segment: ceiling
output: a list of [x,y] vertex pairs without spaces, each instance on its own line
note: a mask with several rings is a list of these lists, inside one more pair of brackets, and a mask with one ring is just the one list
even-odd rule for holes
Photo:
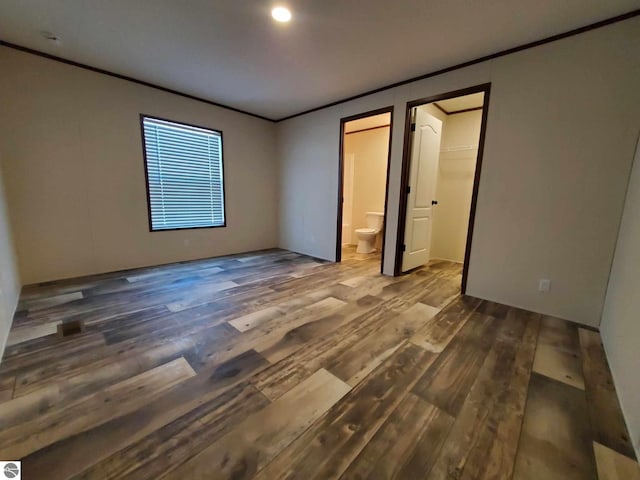
[[[278,119],[373,89],[586,25],[637,9],[639,0],[493,0],[489,1],[381,0],[289,0],[294,19],[288,24],[276,24],[270,17],[271,2],[252,0],[1,0],[0,5],[0,39],[9,42],[271,118]],[[61,37],[59,44],[42,38],[43,30]]]
[[434,103],[442,109],[448,114],[464,110],[479,108],[483,106],[484,92],[477,93],[463,96],[440,101]]
[[382,114],[374,115],[356,120],[350,121],[345,123],[344,132],[347,133],[386,126],[390,125],[391,121],[391,113],[384,113]]

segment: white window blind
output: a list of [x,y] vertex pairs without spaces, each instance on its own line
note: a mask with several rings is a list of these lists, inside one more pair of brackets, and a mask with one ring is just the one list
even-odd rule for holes
[[162,230],[225,226],[224,206],[222,147],[222,137],[220,132],[144,116],[143,121],[143,129],[151,230]]

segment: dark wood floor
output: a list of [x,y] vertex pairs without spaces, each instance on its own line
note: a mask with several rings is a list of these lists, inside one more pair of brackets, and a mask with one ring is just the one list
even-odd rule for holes
[[[216,478],[475,479],[598,479],[640,479],[598,333],[556,319],[459,295],[460,266],[438,261],[396,279],[379,275],[379,257],[345,253],[342,264],[327,263],[282,250],[276,250],[96,276],[25,288],[0,368],[0,460],[23,460],[24,479],[212,479]],[[63,338],[56,334],[57,323],[84,320],[86,330]]]

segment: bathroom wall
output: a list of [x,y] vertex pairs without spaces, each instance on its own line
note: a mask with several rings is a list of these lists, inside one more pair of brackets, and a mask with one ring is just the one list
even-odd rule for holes
[[343,215],[342,222],[343,226],[342,231],[342,245],[349,245],[357,241],[353,236],[352,226],[353,218],[353,192],[354,156],[351,154],[343,154]]
[[617,391],[636,453],[640,458],[640,385],[638,373],[640,369],[639,343],[640,339],[640,260],[640,144],[635,155],[634,165],[626,197],[624,210],[602,316],[600,330]]
[[365,213],[371,211],[384,212],[386,177],[389,141],[389,126],[355,133],[346,134],[344,141],[344,156],[353,155],[353,195],[351,235],[352,245],[357,243],[356,229],[367,227]]
[[[482,115],[482,110],[448,115],[443,126],[436,192],[436,197],[438,204],[435,210],[433,225],[431,257],[463,263],[465,252],[469,215],[471,202]],[[459,150],[459,146],[476,146],[472,149]],[[448,147],[455,151],[447,151]]]

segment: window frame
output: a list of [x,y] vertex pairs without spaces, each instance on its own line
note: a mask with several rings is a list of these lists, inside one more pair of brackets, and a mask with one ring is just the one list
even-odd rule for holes
[[[148,114],[140,113],[139,117],[142,142],[142,148],[145,179],[146,196],[147,200],[148,228],[150,233],[183,230],[192,230],[222,228],[227,228],[226,191],[226,175],[224,163],[224,156],[225,158],[224,148],[223,131],[209,127],[169,119]],[[224,221],[222,225],[185,227],[153,229],[149,181],[146,142],[144,128],[144,119],[158,120],[214,132],[220,135],[221,166],[222,178],[222,193]]]

